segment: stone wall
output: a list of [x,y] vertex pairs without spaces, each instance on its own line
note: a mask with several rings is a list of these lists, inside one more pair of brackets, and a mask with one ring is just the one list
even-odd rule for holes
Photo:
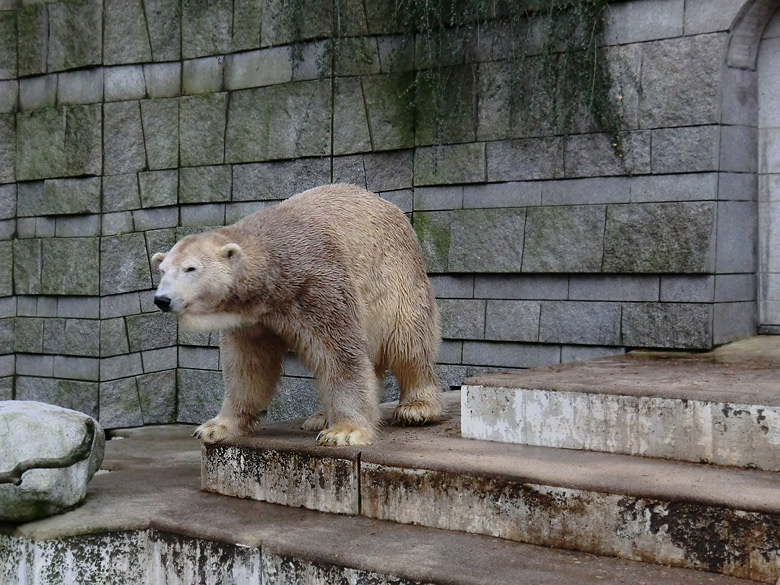
[[[70,0],[52,3],[0,1],[0,398],[39,399],[97,415],[106,428],[173,421],[200,422],[215,411],[222,397],[217,335],[186,333],[151,304],[156,277],[148,259],[184,235],[228,223],[311,186],[346,180],[381,194],[407,211],[420,239],[441,310],[443,339],[439,361],[444,386],[457,386],[465,375],[493,368],[520,368],[622,352],[631,347],[703,349],[756,331],[756,127],[750,116],[755,90],[755,72],[724,67],[732,24],[747,0],[639,0],[611,5],[604,52],[617,81],[613,95],[627,122],[622,161],[585,115],[569,137],[555,136],[544,116],[513,109],[505,56],[496,42],[472,47],[471,82],[438,128],[442,144],[435,143],[431,120],[411,117],[404,103],[415,63],[414,47],[387,29],[374,1],[355,4],[354,42],[331,58],[319,38],[329,30],[329,17],[314,10],[301,31],[314,39],[299,46],[302,63],[287,44],[292,36],[278,21],[279,0]],[[271,417],[296,416],[312,409],[315,394],[309,374],[291,357]],[[489,30],[482,39],[500,38],[501,30]]]

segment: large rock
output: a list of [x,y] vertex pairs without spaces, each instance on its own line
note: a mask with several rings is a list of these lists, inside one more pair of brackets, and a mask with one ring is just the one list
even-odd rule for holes
[[97,470],[103,458],[105,439],[103,431],[99,424],[87,415],[71,410],[39,402],[29,401],[0,401],[0,443],[3,447],[0,451],[0,480],[20,462],[45,458],[64,458],[75,452],[86,438],[88,420],[94,424],[94,435],[87,458],[64,468],[38,469],[32,468],[21,476],[22,481],[18,486],[11,483],[0,483],[0,521],[23,522],[65,511],[79,504],[85,497],[87,484]]

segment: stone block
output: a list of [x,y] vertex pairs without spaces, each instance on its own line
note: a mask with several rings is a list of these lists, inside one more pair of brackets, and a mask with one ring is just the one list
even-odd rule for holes
[[487,302],[485,321],[485,339],[495,341],[538,342],[539,336],[541,301],[492,300]]
[[398,35],[390,36],[377,36],[377,42],[382,73],[400,73],[414,70],[414,66],[415,44],[413,40],[405,36]]
[[287,420],[306,417],[318,411],[319,403],[314,379],[283,376],[279,383],[275,397],[269,405],[266,414],[259,419],[268,422],[274,421]]
[[429,185],[463,183],[477,183],[486,181],[486,160],[485,143],[472,143],[419,148],[415,150],[414,161],[414,175],[415,185]]
[[148,62],[152,60],[152,54],[147,25],[145,17],[143,0],[105,0],[103,5],[104,17],[103,58],[104,64],[109,65],[124,63],[137,63]]
[[462,360],[462,350],[463,342],[457,341],[449,341],[445,340],[440,342],[437,357],[437,364],[460,364]]
[[211,370],[218,370],[220,365],[220,357],[219,350],[214,348],[192,347],[183,346],[178,348],[178,366],[184,368]]
[[649,175],[633,177],[629,180],[630,190],[630,199],[632,203],[656,202],[669,201],[712,200],[717,198],[719,175],[715,173],[698,173],[694,174],[656,175]]
[[103,98],[103,70],[100,68],[94,68],[76,71],[60,73],[58,76],[57,89],[57,103],[60,105],[67,105],[97,103],[101,102]]
[[103,178],[103,212],[109,212],[129,210],[141,207],[139,191],[138,176],[134,173],[128,174],[107,176]]
[[208,93],[215,93],[222,90],[225,57],[207,57],[199,59],[188,60],[183,62],[182,77],[182,93],[185,95],[192,95]]
[[[760,197],[758,195],[760,189],[767,185],[764,179],[772,180],[771,176],[766,176],[758,177],[752,173],[720,173],[718,176],[717,189],[717,198],[721,200],[736,200],[753,201]],[[780,194],[780,188],[776,191]]]
[[542,204],[542,182],[518,182],[494,183],[467,185],[463,186],[463,208],[498,208],[536,206]]
[[[17,8],[18,42],[18,76],[35,75],[45,73],[47,69],[46,59],[47,60],[49,34],[49,22],[47,6],[44,4],[28,5]],[[12,55],[17,52],[15,47]]]
[[492,275],[476,276],[475,281],[475,289],[474,296],[478,298],[499,299],[527,299],[564,300],[568,298],[569,279],[567,276],[547,275]]
[[186,59],[211,55],[219,55],[231,52],[232,48],[233,4],[232,0],[183,0],[181,4],[181,31],[182,56]]
[[[19,169],[17,167],[20,156],[17,153],[17,132],[13,115],[0,115],[0,183],[9,183],[15,180],[23,178],[23,173],[29,171],[29,168]],[[19,146],[26,156],[24,162],[30,166],[31,151],[26,147]],[[19,133],[20,140],[23,136]]]
[[12,275],[14,258],[12,245],[12,241],[0,241],[0,296],[11,296],[13,293],[13,279]]
[[149,169],[168,169],[178,167],[179,153],[179,101],[175,99],[154,99],[141,101],[141,111],[147,161]]
[[10,80],[6,81],[0,81],[0,114],[7,113],[14,113],[17,109],[19,104],[18,103],[19,81],[15,80]]
[[[16,318],[2,318],[0,321],[0,354],[13,354],[15,350],[14,348],[15,342],[15,326]],[[9,374],[2,374],[5,375],[13,375],[13,371]]]
[[148,97],[154,99],[177,97],[181,92],[181,79],[182,67],[181,63],[176,62],[174,63],[157,63],[144,65],[144,76],[146,84],[146,89]]
[[759,149],[762,154],[759,163],[759,173],[780,173],[780,146],[778,146],[778,137],[780,137],[780,128],[759,128]]
[[429,279],[434,291],[435,298],[474,298],[474,276],[448,275],[431,275]]
[[139,375],[143,373],[141,357],[141,353],[132,353],[112,357],[102,358],[100,361],[100,381],[107,381]]
[[[564,153],[566,177],[589,177],[648,173],[651,169],[651,131],[635,131],[621,134],[622,157],[614,150],[608,136],[602,133],[586,134],[571,136],[566,140]],[[653,137],[653,157],[655,154],[655,143]]]
[[[15,370],[17,375],[22,376],[34,376],[51,377],[53,373],[54,356],[17,354]],[[25,399],[23,394],[17,389],[17,399]]]
[[721,273],[731,273],[752,272],[756,270],[757,244],[757,211],[755,203],[738,201],[723,201],[717,203],[717,243],[716,272]]
[[13,355],[7,355],[5,356],[0,356],[0,372],[7,372],[2,379],[0,377],[0,395],[3,400],[13,400],[13,386],[15,370],[15,359]]
[[719,166],[720,140],[719,126],[695,126],[697,127],[671,128],[653,130],[652,172],[657,174],[670,173],[717,171]]
[[100,301],[100,319],[108,319],[121,316],[136,314],[141,312],[139,296],[137,292],[111,296],[101,296]]
[[178,201],[179,181],[179,173],[174,169],[168,170],[143,172],[138,174],[138,179],[140,190],[141,203],[143,207],[152,207],[176,205]]
[[16,400],[33,400],[47,403],[82,412],[97,419],[98,413],[98,400],[99,392],[97,383],[34,377],[18,376],[16,382]]
[[101,382],[100,387],[100,421],[104,428],[122,428],[140,426],[144,423],[141,411],[141,406],[135,378],[126,378],[109,382]]
[[[758,113],[758,127],[765,127],[769,125],[763,121],[767,108],[758,109],[758,102],[759,90],[759,77],[756,71],[727,67],[722,70],[720,83],[721,87],[721,124],[729,124],[751,126],[757,125],[756,117]],[[760,78],[762,89],[767,79],[777,80],[777,76],[770,74],[762,61],[759,61],[758,70],[763,72]],[[764,52],[763,47],[768,48],[766,39],[762,44],[762,50],[759,55],[771,55],[771,51]]]
[[439,211],[437,212],[418,212],[413,215],[412,223],[422,250],[423,259],[428,272],[438,273],[447,272],[451,245],[451,234],[453,211]]
[[16,14],[13,12],[0,11],[0,79],[11,79],[17,77],[17,50],[18,40]]
[[43,341],[44,319],[33,317],[17,317],[14,329],[13,352],[18,353],[30,353],[35,354],[43,352]]
[[714,300],[718,303],[725,303],[741,301],[755,301],[757,288],[756,277],[755,273],[749,273],[745,274],[719,274],[715,276],[715,293]]
[[154,61],[178,61],[181,56],[181,2],[177,0],[144,0],[145,13],[152,53]]
[[232,182],[231,169],[229,165],[184,168],[180,169],[180,180],[179,203],[204,203],[229,201],[231,197],[231,188]]
[[233,92],[230,99],[227,128],[226,162],[238,163],[325,155],[329,153],[331,138],[331,84],[329,80],[318,80],[292,83]]
[[[65,111],[61,108],[47,108],[40,111],[16,114],[16,136],[18,143],[16,150],[16,180],[32,180],[62,175],[65,164]],[[13,151],[0,146],[0,161],[4,170],[0,172],[0,182],[13,182],[13,158],[9,157]],[[13,116],[0,116],[0,135],[3,139],[0,145],[7,145],[14,147]]]
[[81,179],[53,179],[44,181],[42,189],[29,190],[19,199],[17,212],[19,216],[56,215],[100,213],[101,179],[96,177]]
[[573,206],[535,207],[527,210],[527,220],[525,224],[525,240],[522,263],[522,271],[527,272],[597,272],[601,270],[604,249],[605,205],[580,205]]
[[711,124],[719,122],[720,90],[720,76],[724,49],[729,37],[724,32],[719,34],[690,36],[644,45],[643,50],[641,79],[642,95],[640,106],[640,123],[642,128],[660,128],[701,124]]
[[145,374],[136,378],[141,410],[144,424],[163,424],[175,422],[176,394],[176,371],[172,369],[167,371]]
[[419,187],[414,190],[414,210],[430,211],[431,210],[439,210],[460,209],[463,205],[463,186],[447,186],[445,187]]
[[539,336],[539,341],[545,343],[583,344],[608,346],[621,344],[621,303],[601,302],[555,301],[546,301],[542,303]]
[[11,240],[16,237],[17,230],[16,225],[16,220],[0,220],[0,240]]
[[177,347],[174,346],[142,352],[142,358],[143,368],[145,373],[176,369],[178,363],[177,354]]
[[145,209],[133,211],[133,217],[134,227],[136,231],[142,231],[146,230],[168,228],[177,226],[179,218],[179,211],[177,207],[166,207],[162,208]]
[[448,271],[461,272],[518,272],[522,268],[523,244],[526,216],[526,209],[475,209],[453,211],[450,237],[449,256],[447,265]]
[[15,314],[19,316],[37,316],[37,302],[39,298],[38,296],[19,296],[18,299],[17,308]]
[[625,303],[623,307],[622,332],[623,344],[630,347],[643,347],[689,349],[710,349],[713,344],[713,304],[673,303]]
[[710,271],[714,268],[715,222],[715,204],[711,202],[683,202],[679,203],[657,203],[634,205],[609,205],[607,211],[603,270],[607,272],[686,273],[701,273]]
[[105,357],[129,353],[129,346],[127,332],[124,318],[119,317],[110,319],[103,318],[100,322],[100,332],[99,336],[100,352],[100,357]]
[[73,297],[58,297],[56,313],[57,317],[72,318],[95,319],[99,318],[99,298]]
[[314,0],[307,3],[306,9],[300,13],[300,18],[291,17],[287,9],[289,5],[283,0],[271,0],[265,4],[262,12],[261,35],[261,46],[278,45],[288,43],[294,40],[306,40],[316,38],[327,38],[331,33],[331,24],[333,16],[331,3],[323,0]]
[[756,173],[758,164],[758,133],[756,127],[744,126],[722,126],[720,140],[720,170],[743,173]]
[[56,317],[57,300],[57,296],[40,296],[37,298],[36,315],[40,317]]
[[285,199],[299,192],[324,184],[330,183],[330,164],[327,158],[305,158],[290,161],[235,165],[233,169],[233,201],[271,200]]
[[182,206],[180,209],[180,225],[184,227],[189,226],[198,226],[211,227],[224,225],[225,221],[225,204],[209,204],[203,205]]
[[177,422],[184,423],[193,423],[200,424],[213,417],[218,413],[221,405],[224,387],[221,374],[215,371],[205,370],[196,370],[180,368],[177,371]]
[[55,237],[76,237],[99,236],[101,231],[101,215],[79,215],[75,216],[67,216],[55,218]]
[[485,331],[485,301],[474,299],[438,299],[437,303],[442,337],[448,339],[484,339]]
[[[151,255],[158,252],[164,252],[170,249],[175,244],[176,236],[174,229],[168,229],[150,230],[145,232],[147,249]],[[159,276],[157,270],[153,270],[153,278],[155,286],[157,285]]]
[[35,220],[35,236],[39,238],[50,238],[55,236],[56,226],[56,219],[53,217],[37,217]]
[[100,321],[93,319],[58,319],[46,319],[44,325],[44,332],[43,349],[44,353],[61,354],[75,356],[98,357],[100,342]]
[[19,81],[19,103],[21,111],[31,111],[54,107],[57,102],[57,89],[58,85],[57,74],[32,77],[28,78],[24,78]]
[[130,352],[137,352],[166,347],[176,345],[177,337],[177,325],[176,318],[172,315],[159,312],[146,314],[130,315],[125,318],[127,328]]
[[371,129],[372,146],[374,151],[403,149],[413,147],[415,143],[415,125],[414,110],[411,106],[410,97],[413,93],[415,80],[412,73],[373,75],[362,80],[363,94],[369,125]]
[[[545,181],[542,185],[542,205],[566,205],[612,203],[629,203],[631,194],[630,181],[627,177],[600,177],[598,178],[551,181]],[[536,183],[537,188],[541,187]]]
[[74,357],[59,355],[54,355],[53,377],[63,379],[90,381],[97,381],[99,372],[99,360],[94,358]]
[[[474,85],[478,75],[476,67],[469,65],[452,67],[436,68],[418,74],[418,81],[415,94],[403,94],[399,98],[410,100],[410,95],[414,95],[416,105],[415,128],[415,145],[446,144],[472,142],[476,141],[478,88]],[[421,61],[418,53],[417,62]]]
[[65,167],[62,174],[68,176],[101,175],[103,171],[102,136],[103,124],[102,117],[103,113],[101,104],[77,105],[66,107],[65,128]]
[[105,101],[111,101],[139,100],[146,97],[146,90],[143,66],[139,65],[127,65],[123,66],[108,67],[104,68],[104,81]]
[[409,214],[412,210],[413,206],[413,192],[411,188],[402,190],[383,192],[378,193],[382,198],[394,204],[405,213]]
[[523,180],[549,179],[562,177],[564,172],[563,159],[563,143],[560,138],[538,138],[492,142],[487,143],[486,153],[487,165],[487,180],[491,182]]
[[463,345],[463,363],[484,366],[494,366],[504,368],[527,368],[560,363],[560,345],[526,344],[522,343],[465,341]]
[[146,156],[139,103],[135,100],[126,102],[108,103],[103,105],[104,115],[104,132],[103,141],[105,174],[110,175],[129,173],[143,170],[146,166]]
[[261,201],[254,201],[256,202],[251,202],[227,204],[225,207],[225,225],[230,225],[251,214],[259,211],[267,206],[269,202]]
[[607,11],[608,17],[606,22],[605,41],[609,44],[623,44],[662,39],[681,36],[683,32],[684,8],[685,3],[681,0],[646,0],[642,2],[619,4]]
[[742,7],[728,0],[688,0],[685,7],[684,26],[684,31],[686,35],[702,34],[719,31],[728,31]]
[[256,48],[260,46],[260,39],[263,7],[265,4],[264,0],[234,0],[233,5],[232,46],[234,51],[238,51]]
[[48,21],[49,29],[47,65],[49,71],[59,71],[101,64],[102,59],[103,21],[103,2],[99,0],[87,0],[83,2],[54,3],[48,6]]
[[342,156],[333,158],[333,183],[342,183],[353,184],[366,189],[366,173],[363,161],[364,155],[353,155],[351,156]]
[[584,346],[578,345],[571,346],[565,345],[561,347],[561,363],[580,361],[624,354],[626,350],[621,347]]
[[54,238],[41,240],[42,246],[41,293],[52,295],[97,295],[99,291],[98,287],[100,258],[97,238]]
[[[200,96],[188,96],[180,99],[180,160],[181,166],[192,166],[218,164],[223,163],[225,152],[225,129],[228,98],[227,92]],[[235,95],[231,101],[231,108],[234,99]]]
[[225,90],[234,90],[251,88],[290,82],[293,78],[293,63],[289,47],[271,47],[271,48],[227,55],[225,62]]
[[333,44],[333,66],[337,76],[345,76],[373,75],[380,73],[380,58],[376,38],[367,36],[355,37],[338,37]]
[[128,234],[101,238],[100,247],[101,256],[100,273],[100,295],[109,295],[132,291],[149,289],[152,285],[149,260],[149,254],[146,248],[144,235],[140,233]]
[[717,345],[743,338],[757,335],[757,318],[755,301],[747,302],[718,303],[715,307],[713,314],[713,344]]
[[659,301],[660,292],[660,280],[659,276],[633,275],[579,275],[570,277],[569,288],[569,299],[583,301]]
[[17,313],[18,297],[14,296],[12,297],[0,297],[0,317],[11,317],[16,315]]
[[333,130],[333,154],[339,155],[370,151],[372,146],[367,113],[364,102],[360,78],[339,78],[334,81]]
[[409,149],[389,152],[369,153],[363,155],[363,165],[365,172],[367,189],[373,192],[412,188],[413,184],[413,152]]

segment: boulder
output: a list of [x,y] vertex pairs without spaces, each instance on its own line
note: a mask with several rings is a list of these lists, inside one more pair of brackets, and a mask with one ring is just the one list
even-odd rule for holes
[[23,522],[63,512],[78,505],[85,497],[87,484],[99,467],[103,459],[105,440],[103,429],[92,417],[73,410],[33,401],[0,401],[0,522]]

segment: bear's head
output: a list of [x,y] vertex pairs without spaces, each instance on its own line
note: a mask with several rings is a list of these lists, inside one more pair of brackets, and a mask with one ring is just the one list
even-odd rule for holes
[[225,302],[229,299],[234,282],[234,275],[243,253],[241,247],[234,242],[224,241],[211,233],[183,237],[168,253],[157,253],[152,256],[152,264],[161,271],[161,279],[153,301],[162,311],[174,313],[185,328],[197,330],[215,330],[235,327],[241,324],[241,315],[225,311]]

